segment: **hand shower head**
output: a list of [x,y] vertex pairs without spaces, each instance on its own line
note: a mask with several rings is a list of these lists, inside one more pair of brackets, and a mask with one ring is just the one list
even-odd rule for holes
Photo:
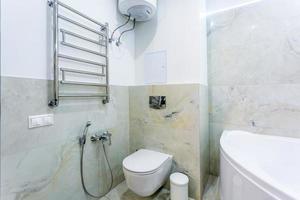
[[86,127],[92,126],[90,125],[92,124],[91,121],[87,121]]
[[84,146],[84,145],[86,141],[86,137],[89,125],[90,127],[92,123],[90,122],[92,121],[87,121],[87,122],[81,137],[79,138],[79,142],[80,146]]
[[86,137],[89,126],[91,126],[92,122],[91,124],[91,121],[87,121],[85,128],[83,132],[83,136]]

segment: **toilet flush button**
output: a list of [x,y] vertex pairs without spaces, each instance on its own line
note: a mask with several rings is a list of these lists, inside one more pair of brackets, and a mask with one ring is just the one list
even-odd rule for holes
[[52,125],[54,122],[53,115],[49,116],[44,117],[44,121],[45,125]]
[[40,118],[34,118],[31,120],[32,124],[31,122],[32,127],[35,127],[42,126],[42,119]]
[[41,115],[29,116],[28,119],[28,125],[30,129],[33,128],[41,127],[46,126],[53,125],[54,123],[54,118],[53,114],[47,114],[45,115]]

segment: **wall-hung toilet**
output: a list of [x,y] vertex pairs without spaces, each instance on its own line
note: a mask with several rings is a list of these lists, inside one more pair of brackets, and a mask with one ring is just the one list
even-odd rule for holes
[[123,169],[126,181],[128,188],[138,195],[144,197],[149,196],[153,194],[164,184],[168,177],[171,171],[172,164],[172,160],[173,156],[166,154],[145,149],[141,149],[130,155],[123,160]]

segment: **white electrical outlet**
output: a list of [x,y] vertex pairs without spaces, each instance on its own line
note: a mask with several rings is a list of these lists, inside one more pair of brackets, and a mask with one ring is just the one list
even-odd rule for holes
[[46,115],[41,115],[29,116],[28,118],[29,128],[35,128],[40,127],[53,125],[54,123],[54,115],[52,114],[44,114]]

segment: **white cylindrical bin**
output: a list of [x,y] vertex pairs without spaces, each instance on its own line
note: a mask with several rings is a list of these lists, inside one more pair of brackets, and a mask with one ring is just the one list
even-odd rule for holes
[[171,200],[188,200],[188,184],[189,180],[187,176],[185,174],[179,173],[173,173],[172,175],[171,173],[170,179],[171,187],[170,191],[171,195]]

